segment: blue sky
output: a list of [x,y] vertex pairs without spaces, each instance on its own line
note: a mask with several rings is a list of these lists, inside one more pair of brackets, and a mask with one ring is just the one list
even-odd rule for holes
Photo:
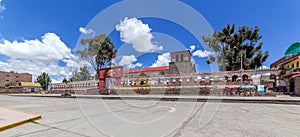
[[[96,25],[106,23],[104,19],[96,19],[104,10],[121,1],[118,0],[76,0],[74,1],[66,0],[0,0],[1,4],[0,34],[0,50],[0,71],[7,71],[14,70],[20,72],[27,72],[34,73],[34,77],[43,71],[51,74],[57,81],[70,74],[71,68],[66,68],[66,66],[76,66],[74,60],[73,51],[79,48],[78,43],[78,39],[108,32]],[[240,25],[255,26],[259,26],[263,37],[261,40],[264,44],[262,49],[270,51],[270,57],[263,65],[268,66],[273,62],[283,56],[285,51],[292,43],[300,41],[300,20],[299,16],[300,12],[300,1],[296,0],[290,0],[286,1],[282,0],[263,1],[259,0],[228,0],[224,1],[220,0],[179,0],[183,3],[186,4],[202,15],[208,22],[214,30],[219,30],[228,23]],[[127,12],[116,11],[110,15],[115,17],[119,21],[108,24],[115,27],[109,35],[116,48],[122,49],[116,60],[119,64],[123,56],[127,56],[132,61],[128,61],[123,60],[122,65],[132,65],[128,68],[151,67],[157,61],[160,54],[162,59],[168,59],[166,52],[183,49],[189,49],[191,45],[195,45],[195,51],[200,50],[202,54],[205,50],[198,38],[202,36],[195,36],[186,28],[175,22],[161,18],[147,17],[137,17],[130,15],[126,15]],[[155,50],[155,52],[138,52],[137,49],[132,47],[133,44],[148,42],[146,41],[128,41],[120,36],[121,31],[127,30],[126,27],[118,31],[115,25],[120,25],[122,21],[126,26],[125,17],[128,17],[127,23],[131,21],[139,24],[145,31],[148,28],[143,25],[147,25],[151,31],[146,31],[145,35],[149,36],[152,45],[163,46],[163,50]],[[205,63],[206,57],[193,56],[199,72],[208,71],[212,69]],[[128,8],[128,13],[136,12],[145,5],[133,4],[133,8]],[[86,35],[79,31],[80,27],[93,30],[95,33]],[[173,5],[168,5],[171,7],[166,6],[166,12],[171,9]],[[41,48],[36,45],[42,45],[48,48]],[[185,18],[181,18],[182,21],[189,17],[189,13]],[[37,55],[38,50],[44,50]],[[8,45],[12,46],[10,48],[4,47]],[[188,11],[182,10],[183,14]],[[58,51],[59,47],[63,49]],[[191,22],[194,20],[187,20]]]

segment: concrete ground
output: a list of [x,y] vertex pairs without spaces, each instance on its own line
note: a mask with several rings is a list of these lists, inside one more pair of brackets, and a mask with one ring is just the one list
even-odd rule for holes
[[300,135],[300,105],[265,104],[225,103],[217,102],[208,100],[208,102],[188,102],[172,101],[115,100],[103,100],[100,98],[91,99],[77,98],[57,98],[35,97],[19,97],[0,95],[0,106],[11,108],[42,115],[42,119],[0,132],[0,136],[26,136],[41,137],[68,136],[121,136],[136,137],[147,136],[151,137],[156,136],[186,136],[190,137],[223,136],[237,137],[244,136],[248,136],[253,137],[262,136],[283,137],[281,136],[295,137]]
[[27,112],[24,112],[17,110],[1,107],[0,108],[0,131],[2,131],[6,129],[14,127],[18,125],[20,125],[26,123],[31,120],[36,120],[40,118],[42,116],[35,114],[31,114]]

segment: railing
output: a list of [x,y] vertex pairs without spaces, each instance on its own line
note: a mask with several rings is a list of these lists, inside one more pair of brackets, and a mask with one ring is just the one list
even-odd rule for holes
[[98,88],[99,86],[99,81],[95,80],[91,80],[93,81],[80,81],[76,82],[60,83],[56,83],[52,84],[51,83],[50,90],[55,90],[70,89],[87,89]]

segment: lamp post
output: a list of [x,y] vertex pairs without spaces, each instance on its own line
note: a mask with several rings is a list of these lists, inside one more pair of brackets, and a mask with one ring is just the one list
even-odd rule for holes
[[241,87],[242,85],[243,79],[242,74],[243,76],[242,72],[243,70],[243,66],[242,62],[243,64],[242,56],[243,58],[242,50],[240,50],[241,58]]
[[242,51],[244,50],[241,50],[236,47],[233,48],[237,50],[240,52],[241,62],[240,68],[241,70],[241,83],[240,83],[242,86],[242,77],[243,63],[243,57],[242,59],[243,56]]

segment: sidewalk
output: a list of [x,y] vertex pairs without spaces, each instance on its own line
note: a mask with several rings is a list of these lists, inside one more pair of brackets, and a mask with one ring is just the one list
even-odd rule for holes
[[33,114],[27,113],[29,112],[24,112],[17,110],[7,108],[3,107],[0,107],[0,131],[2,131],[6,129],[14,127],[28,122],[31,120],[36,120],[41,118],[41,116],[39,115]]
[[[263,103],[282,104],[300,104],[300,97],[278,96],[280,97],[263,97],[255,96],[251,97],[229,96],[199,96],[177,95],[78,95],[72,94],[72,96],[67,98],[75,98],[96,99],[107,99],[128,100],[149,100],[170,101],[182,101],[203,102],[224,102],[245,103]],[[22,97],[44,97],[61,98],[65,98],[58,94],[11,94],[11,96]]]

